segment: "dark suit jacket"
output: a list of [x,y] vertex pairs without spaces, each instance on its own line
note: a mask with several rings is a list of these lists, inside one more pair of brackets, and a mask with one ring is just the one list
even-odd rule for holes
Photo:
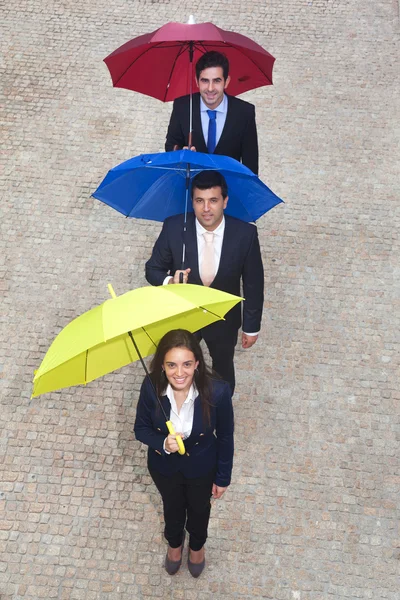
[[[260,330],[263,306],[264,274],[256,226],[225,215],[225,228],[219,268],[211,287],[236,295],[241,295],[240,282],[243,281],[243,293],[245,300],[243,308],[243,331],[250,333]],[[184,239],[186,244],[185,263],[184,268],[191,268],[187,283],[202,285],[199,271],[197,239],[194,213],[188,213],[187,218],[187,230],[184,237],[184,215],[177,215],[166,219],[159,237],[154,246],[151,258],[146,263],[146,279],[152,285],[161,285],[168,274],[174,274],[176,270],[182,269],[182,250]],[[241,324],[241,305],[238,304],[226,314],[225,321],[219,321],[202,330],[204,339],[217,339],[222,335],[236,334]]]
[[[216,154],[229,156],[241,162],[258,175],[258,144],[254,105],[232,96],[228,96],[228,109],[225,124],[220,138],[214,152]],[[166,138],[165,151],[173,151],[176,144],[180,148],[188,144],[190,121],[190,111],[189,95],[175,99]],[[193,96],[193,128],[192,143],[198,152],[208,153],[202,129],[200,113],[200,94],[196,92]]]
[[[137,413],[134,428],[136,438],[148,446],[148,466],[167,477],[179,471],[189,478],[203,477],[214,468],[216,469],[215,482],[218,486],[224,487],[230,485],[234,448],[233,434],[234,428],[234,419],[230,387],[225,381],[212,380],[212,401],[210,425],[204,424],[201,405],[199,396],[194,400],[194,417],[191,435],[184,441],[186,454],[182,456],[178,453],[166,454],[163,448],[164,441],[168,434],[165,418],[158,404],[147,376],[142,385],[137,408]],[[171,410],[170,402],[167,396],[162,396],[160,400],[168,417]]]

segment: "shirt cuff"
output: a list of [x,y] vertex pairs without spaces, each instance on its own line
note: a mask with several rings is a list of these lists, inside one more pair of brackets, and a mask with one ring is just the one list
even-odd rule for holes
[[242,333],[249,336],[256,336],[260,334],[260,331],[253,333],[248,333],[243,331]]
[[166,450],[165,446],[167,439],[166,437],[163,444],[163,449],[166,454],[168,455],[172,454],[170,452]]
[[161,285],[167,285],[172,278],[173,280],[173,277],[172,276],[168,276],[163,280],[163,284]]

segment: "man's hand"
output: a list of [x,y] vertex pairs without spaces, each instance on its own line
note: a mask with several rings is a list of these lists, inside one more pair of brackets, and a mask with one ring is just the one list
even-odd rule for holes
[[188,276],[191,270],[189,267],[188,269],[184,270],[177,270],[174,275],[168,282],[168,284],[179,284],[180,282],[179,277],[182,272],[183,276],[183,283],[187,283],[188,279]]
[[226,491],[227,487],[222,487],[218,486],[214,483],[212,487],[212,496],[214,499],[218,499],[221,498],[225,491]]
[[165,441],[165,448],[168,452],[173,453],[177,452],[180,449],[176,440],[176,436],[178,435],[182,437],[183,434],[179,433],[175,433],[177,434],[169,434]]
[[[174,152],[175,151],[183,149],[188,150],[189,148],[188,146],[184,146],[182,149],[178,144],[175,144],[173,148]],[[191,146],[190,149],[192,151],[196,151],[196,150],[195,146]]]
[[242,333],[242,348],[249,348],[253,346],[256,342],[258,338],[258,335],[252,336],[250,336],[244,333]]

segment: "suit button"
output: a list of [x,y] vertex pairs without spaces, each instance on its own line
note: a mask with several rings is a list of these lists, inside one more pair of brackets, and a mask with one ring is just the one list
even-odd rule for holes
[[198,445],[200,443],[198,442],[194,445]]
[[201,436],[202,436],[206,435],[203,433],[198,434]]
[[157,454],[158,453],[160,456],[161,454],[161,452],[157,450],[155,450]]
[[187,456],[191,456],[190,455],[187,451],[186,454]]
[[161,431],[161,429],[159,428],[156,429],[159,431]]

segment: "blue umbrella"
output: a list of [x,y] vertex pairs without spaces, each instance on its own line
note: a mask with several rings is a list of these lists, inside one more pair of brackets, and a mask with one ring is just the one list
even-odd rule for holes
[[126,216],[164,222],[167,217],[192,211],[192,206],[188,199],[190,182],[197,173],[204,170],[216,170],[222,173],[227,181],[229,201],[225,213],[247,222],[253,222],[282,201],[249,169],[239,162],[229,157],[212,154],[206,154],[184,150],[142,155],[130,159],[110,170],[95,192],[93,196]]

